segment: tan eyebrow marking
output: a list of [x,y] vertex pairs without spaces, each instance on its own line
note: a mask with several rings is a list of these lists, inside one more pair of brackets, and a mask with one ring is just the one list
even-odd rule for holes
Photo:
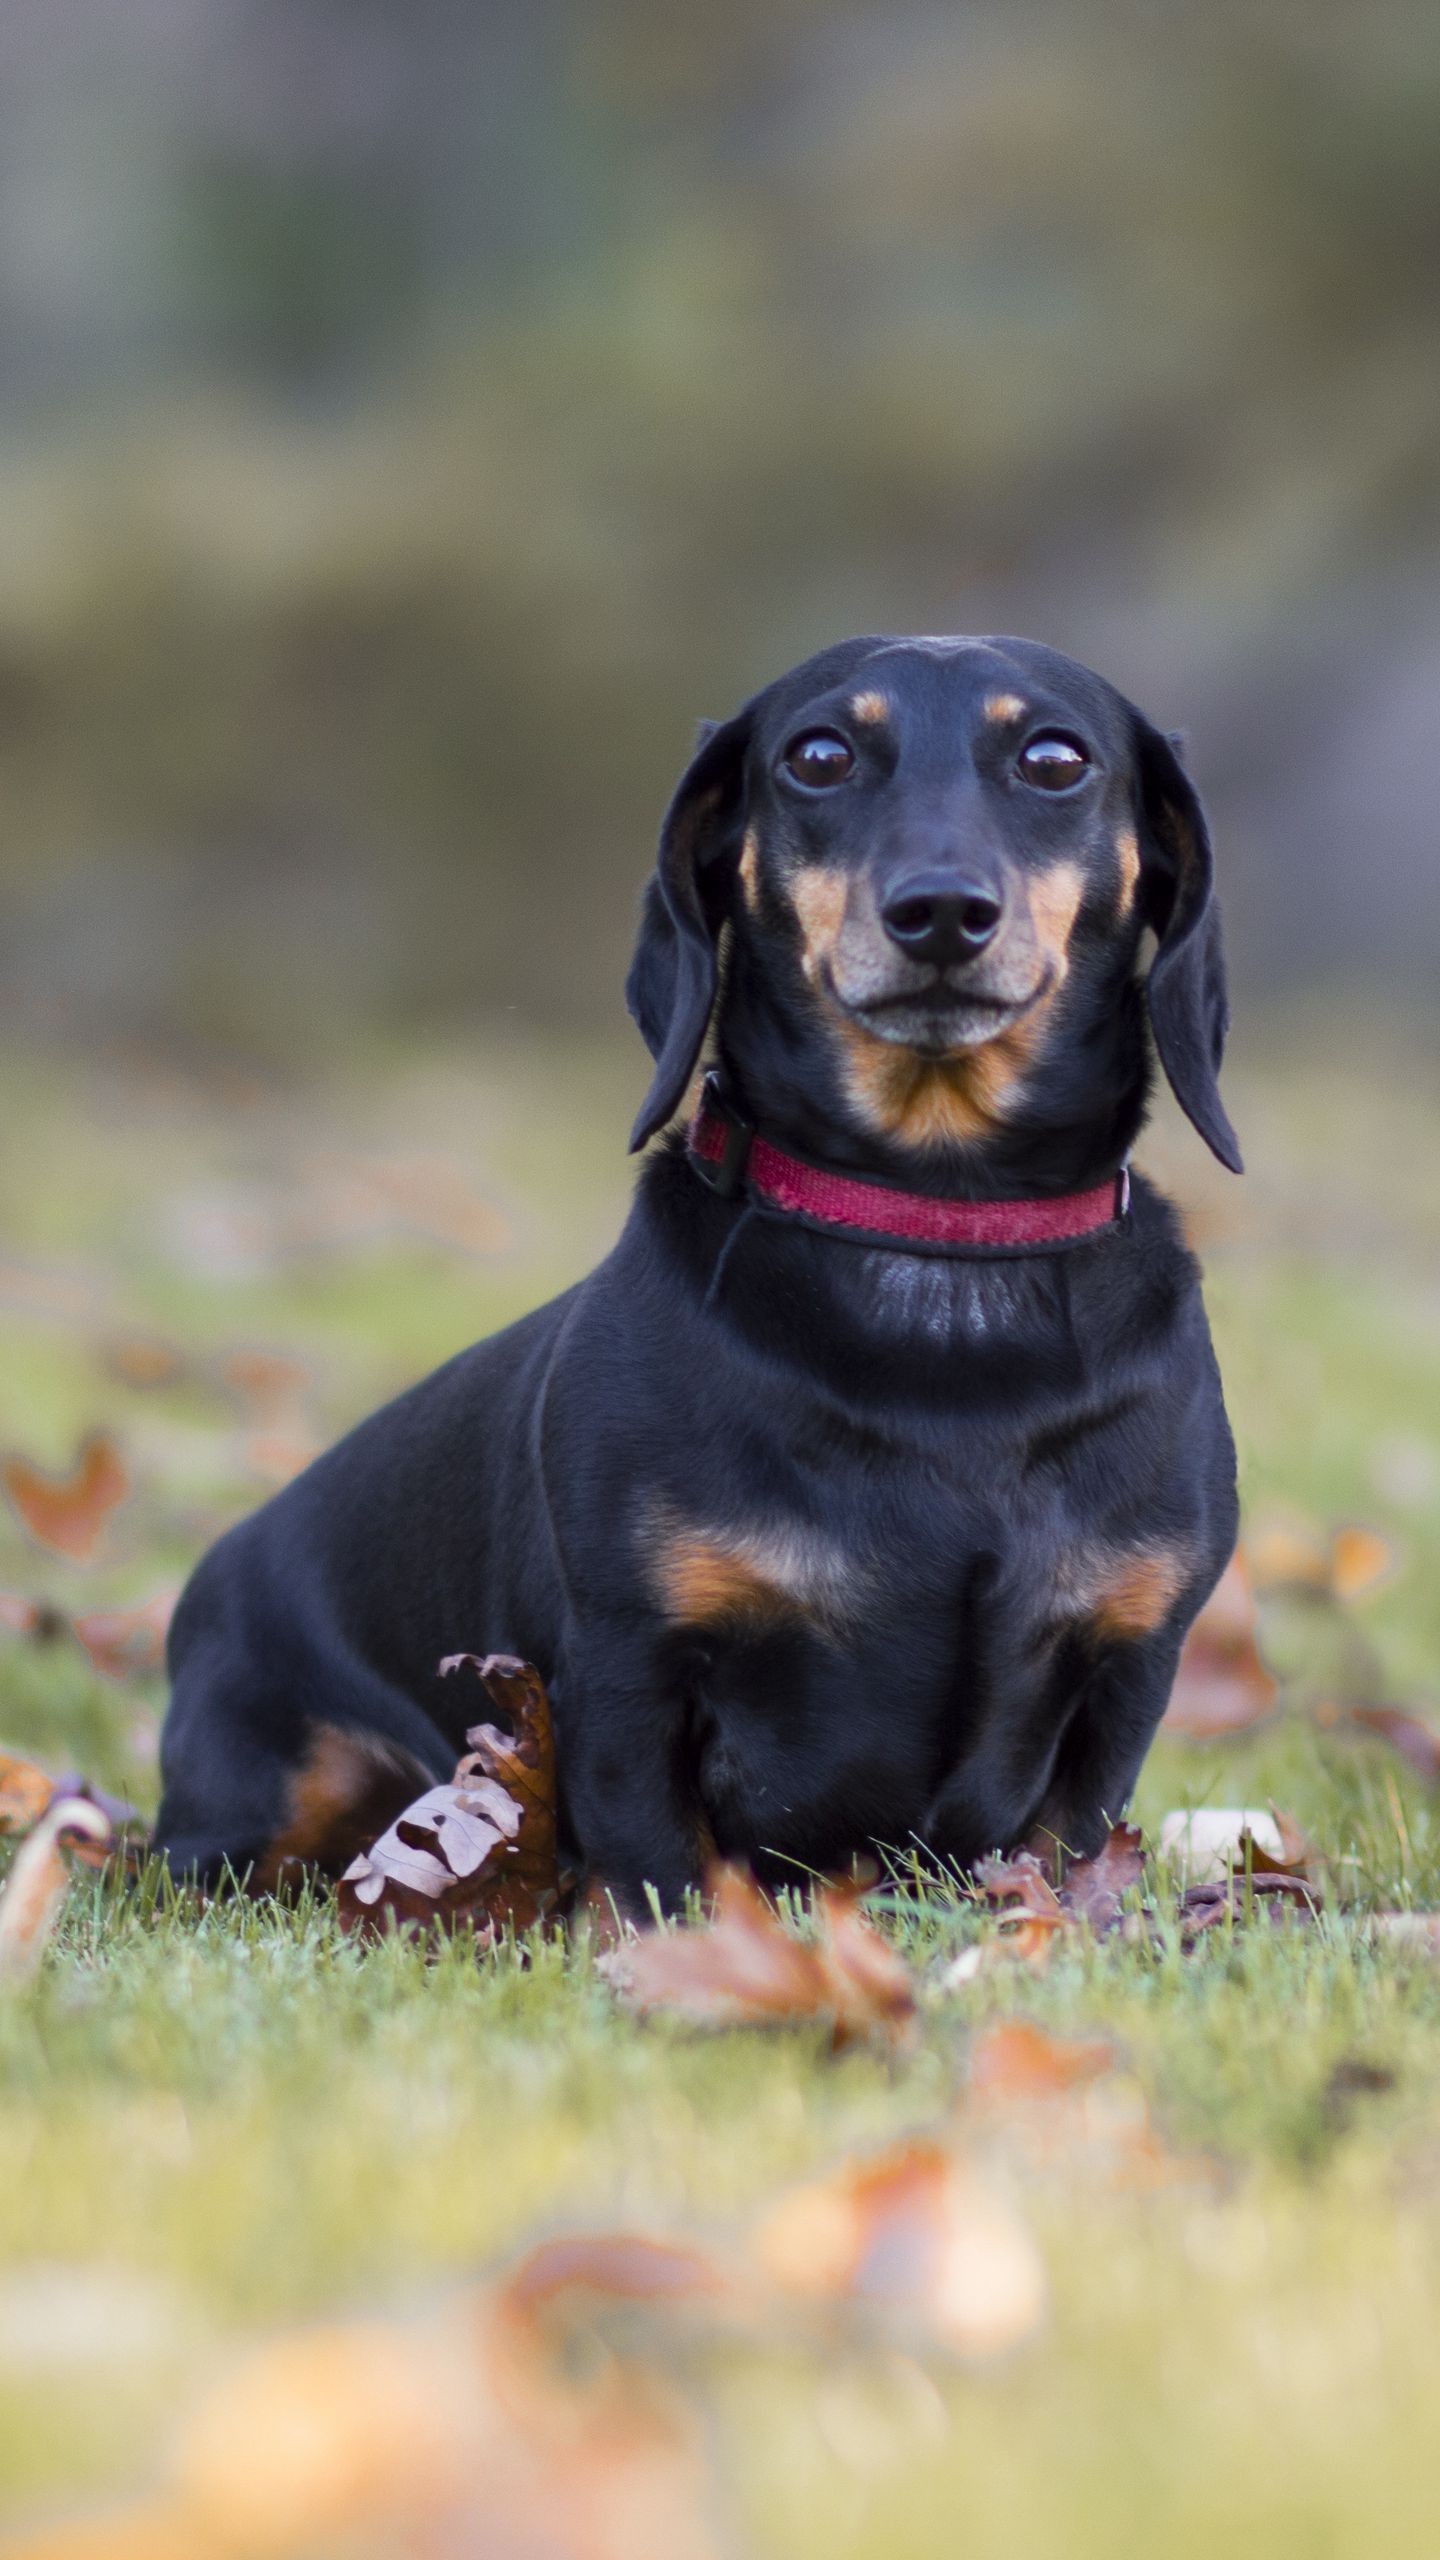
[[1027,707],[1020,697],[1012,693],[998,693],[988,697],[984,704],[985,719],[996,723],[1017,721],[1024,716]]
[[879,725],[889,718],[892,707],[889,697],[879,690],[872,689],[863,691],[852,697],[849,707],[854,718],[863,725]]

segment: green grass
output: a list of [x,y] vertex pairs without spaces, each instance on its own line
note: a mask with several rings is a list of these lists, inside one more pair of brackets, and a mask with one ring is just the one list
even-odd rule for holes
[[[1358,1906],[1307,1930],[1222,1932],[1198,1954],[1077,1944],[1042,1975],[993,1971],[952,1996],[934,1988],[939,1962],[982,1927],[962,1903],[941,1901],[895,1920],[927,1982],[914,2051],[829,2057],[820,2030],[705,2038],[621,2014],[585,1955],[356,1950],[321,1906],[211,1910],[80,1881],[39,1981],[0,2000],[0,2481],[11,2520],[117,2494],[151,2477],[174,2414],[239,2340],[308,2317],[406,2305],[554,2229],[594,2224],[695,2232],[727,2250],[786,2180],[909,2129],[964,2121],[966,2056],[978,2028],[1005,2014],[1116,2039],[1178,2168],[1156,2193],[1109,2181],[1077,2154],[1039,2165],[1001,2143],[991,2173],[1016,2194],[1048,2260],[1053,2304],[1041,2337],[997,2366],[965,2374],[896,2348],[819,2354],[784,2333],[687,2352],[738,2548],[798,2560],[1046,2549],[1087,2560],[1133,2545],[1187,2559],[1240,2536],[1284,2560],[1431,2548],[1440,2222],[1440,1966],[1368,1934],[1364,1906],[1440,1903],[1440,1819],[1418,1782],[1384,1752],[1290,1717],[1226,1750],[1161,1741],[1142,1779],[1140,1819],[1192,1802],[1283,1804],[1343,1868]],[[624,1195],[618,1139],[634,1061],[596,1057],[568,1076],[519,1049],[479,1065],[393,1059],[326,1091],[246,1098],[154,1071],[12,1062],[0,1161],[0,1441],[59,1464],[82,1428],[108,1422],[133,1449],[138,1486],[101,1567],[42,1563],[0,1527],[0,1587],[95,1603],[148,1590],[256,1492],[213,1359],[237,1341],[298,1351],[313,1365],[312,1424],[322,1433],[592,1260]],[[1440,1684],[1440,1304],[1429,1276],[1437,1203],[1335,1134],[1341,1103],[1313,1061],[1235,1080],[1255,1177],[1242,1201],[1197,1174],[1192,1144],[1163,1129],[1156,1152],[1192,1189],[1250,1506],[1373,1520],[1399,1543],[1404,1569],[1359,1612],[1387,1695],[1423,1705]],[[185,1203],[229,1185],[292,1206],[325,1149],[387,1154],[448,1151],[511,1219],[515,1243],[488,1260],[404,1239],[238,1267],[201,1267],[186,1238]],[[23,1744],[149,1795],[157,1687],[102,1684],[68,1644],[0,1648],[0,1744]],[[141,1325],[184,1348],[187,1376],[164,1392],[119,1386],[105,1363],[108,1336]],[[1434,1161],[1440,1118],[1412,1074],[1395,1088],[1415,1164]],[[1313,1676],[1313,1635],[1294,1614],[1271,1638],[1297,1675]]]

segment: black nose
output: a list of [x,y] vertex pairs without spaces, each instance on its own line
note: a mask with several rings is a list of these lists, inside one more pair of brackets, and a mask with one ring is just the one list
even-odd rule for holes
[[986,885],[949,871],[913,875],[891,887],[880,912],[887,935],[910,957],[944,967],[974,957],[992,940],[1001,919],[1002,901],[997,893]]

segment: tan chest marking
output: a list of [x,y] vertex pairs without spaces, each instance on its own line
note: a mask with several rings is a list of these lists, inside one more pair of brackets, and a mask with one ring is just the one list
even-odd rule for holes
[[1155,1631],[1161,1625],[1187,1581],[1192,1561],[1184,1550],[1155,1543],[1124,1551],[1083,1548],[1068,1556],[1057,1579],[1056,1592],[1060,1616],[1081,1622],[1092,1636],[1102,1642],[1134,1641]]
[[1017,1042],[1023,1023],[977,1049],[936,1061],[877,1039],[852,1021],[836,1024],[843,1050],[845,1083],[850,1101],[872,1127],[914,1149],[972,1143],[994,1132],[1018,1090],[1028,1045]]
[[831,1540],[801,1527],[732,1530],[685,1522],[666,1504],[651,1510],[640,1536],[651,1587],[665,1616],[674,1625],[760,1627],[799,1619],[833,1635],[852,1617],[860,1580],[847,1559]]

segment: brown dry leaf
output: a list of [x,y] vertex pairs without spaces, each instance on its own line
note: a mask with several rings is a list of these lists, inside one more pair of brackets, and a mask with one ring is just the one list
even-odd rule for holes
[[110,1335],[100,1345],[100,1359],[109,1374],[125,1385],[144,1390],[171,1388],[186,1377],[188,1364],[184,1353],[175,1345],[156,1335],[136,1332]]
[[242,1346],[219,1356],[215,1370],[222,1387],[235,1399],[254,1429],[264,1431],[291,1424],[308,1397],[313,1377],[307,1364],[293,1355]]
[[121,1680],[143,1676],[163,1666],[167,1631],[179,1595],[177,1586],[167,1586],[142,1602],[129,1607],[78,1613],[70,1621],[71,1630],[89,1658],[94,1669],[104,1677]]
[[[984,1860],[975,1870],[975,1879],[992,1911],[999,1916],[999,1934],[994,1953],[1041,1969],[1048,1963],[1057,1937],[1066,1927],[1066,1911],[1037,1858],[1027,1850],[1012,1858]],[[980,1966],[952,1969],[949,1980],[956,1986]],[[983,1951],[971,1951],[984,1962]]]
[[668,2384],[608,2355],[582,2380],[567,2369],[563,2352],[610,2302],[667,2299],[714,2280],[701,2256],[618,2235],[544,2245],[500,2286],[454,2299],[429,2319],[408,2324],[364,2321],[281,2337],[260,2347],[226,2373],[182,2422],[165,2490],[116,2516],[33,2538],[13,2560],[297,2560],[319,2547],[378,2554],[477,2551],[502,2560],[630,2560],[655,2551],[670,2560],[717,2560],[707,2516],[712,2487],[699,2427]]
[[1260,1655],[1254,1598],[1245,1558],[1237,1552],[1195,1622],[1185,1644],[1164,1723],[1165,1731],[1195,1739],[1210,1739],[1245,1730],[1264,1721],[1273,1710],[1279,1687]]
[[1347,1603],[1372,1591],[1396,1572],[1398,1561],[1394,1548],[1380,1533],[1357,1523],[1339,1528],[1330,1539],[1330,1585],[1336,1598]]
[[1122,1896],[1140,1882],[1144,1864],[1144,1840],[1139,1828],[1122,1822],[1112,1827],[1102,1848],[1093,1859],[1073,1861],[1066,1873],[1060,1899],[1066,1912],[1088,1924],[1096,1936],[1107,1934],[1117,1924]]
[[970,2056],[969,2107],[983,2127],[1004,2134],[1008,2150],[1017,2144],[1033,2167],[1062,2170],[1068,2182],[1083,2169],[1106,2185],[1146,2191],[1196,2173],[1197,2164],[1178,2161],[1156,2134],[1144,2089],[1120,2067],[1116,2049],[1107,2039],[1059,2039],[1024,2021],[997,2025],[978,2038]]
[[912,2345],[931,2341],[968,2359],[993,2356],[1015,2347],[1039,2325],[1047,2301],[1043,2264],[1028,2232],[1010,2207],[941,2143],[914,2139],[867,2159],[846,2162],[831,2175],[795,2188],[763,2216],[752,2238],[752,2252],[767,2279],[798,2298],[835,2309],[861,2308]]
[[1114,2067],[1117,2049],[1106,2039],[1059,2038],[1028,2022],[1015,2021],[992,2026],[977,2038],[970,2055],[969,2084],[972,2092],[990,2102],[1028,2101],[1068,2095]]
[[1440,1735],[1430,1726],[1404,1710],[1386,1705],[1352,1705],[1344,1712],[1349,1722],[1377,1735],[1390,1745],[1428,1785],[1440,1784]]
[[1272,1802],[1269,1811],[1279,1837],[1279,1853],[1273,1852],[1249,1831],[1244,1835],[1240,1864],[1242,1869],[1248,1856],[1252,1874],[1288,1874],[1304,1879],[1312,1878],[1319,1864],[1314,1847],[1291,1817]]
[[108,1848],[112,1837],[110,1819],[98,1806],[80,1797],[54,1797],[18,1850],[0,1898],[0,1982],[16,1983],[30,1979],[37,1971],[69,1887],[70,1873],[61,1849],[65,1841],[87,1841]]
[[56,1782],[36,1763],[23,1756],[0,1753],[0,1836],[28,1832],[43,1816],[56,1793]]
[[1096,1935],[1106,1935],[1119,1924],[1121,1897],[1137,1883],[1143,1870],[1144,1838],[1133,1825],[1116,1824],[1094,1859],[1073,1861],[1058,1892],[1039,1858],[1029,1850],[979,1863],[974,1878],[998,1923],[997,1937],[965,1951],[941,1974],[940,1988],[957,1991],[998,1963],[1018,1962],[1043,1970],[1062,1936],[1084,1924]]
[[348,1867],[336,1892],[342,1927],[371,1934],[390,1924],[412,1929],[467,1928],[489,1942],[511,1925],[520,1931],[553,1914],[560,1900],[555,1824],[555,1757],[548,1698],[536,1670],[512,1656],[448,1656],[441,1670],[472,1665],[497,1706],[516,1720],[513,1739],[489,1723],[469,1729],[470,1749],[450,1783],[427,1791]]
[[836,2047],[870,2034],[893,2041],[909,2027],[915,2014],[915,1982],[906,1963],[859,1914],[853,1894],[818,1888],[812,1905],[820,1926],[819,1943],[803,1944],[786,1930],[776,1909],[748,1876],[734,1866],[721,1866],[708,1880],[714,1918],[699,1926],[648,1931],[598,1960],[600,1969],[628,2004],[644,2014],[664,2009],[706,2028],[826,2020]]
[[1315,1889],[1301,1876],[1287,1872],[1257,1872],[1252,1869],[1248,1877],[1241,1871],[1222,1881],[1212,1881],[1189,1887],[1179,1898],[1181,1944],[1188,1951],[1202,1935],[1215,1927],[1261,1919],[1278,1924],[1292,1918],[1307,1925],[1317,1917],[1319,1906]]
[[39,1544],[82,1565],[93,1561],[111,1515],[130,1490],[130,1475],[115,1439],[106,1432],[96,1432],[83,1441],[73,1469],[62,1478],[51,1477],[17,1454],[5,1459],[0,1474],[10,1501],[30,1536]]
[[1328,1543],[1322,1530],[1315,1524],[1291,1519],[1266,1519],[1246,1529],[1241,1550],[1253,1589],[1261,1593],[1292,1591],[1328,1594],[1331,1588],[1331,1563]]
[[1363,1524],[1344,1524],[1329,1534],[1309,1523],[1271,1521],[1248,1532],[1243,1546],[1254,1588],[1261,1593],[1291,1591],[1347,1604],[1375,1589],[1397,1569],[1396,1551],[1383,1535]]
[[503,1860],[506,1913],[518,1930],[552,1914],[559,1897],[556,1816],[557,1788],[556,1757],[549,1698],[535,1668],[514,1656],[458,1654],[441,1661],[441,1676],[472,1668],[497,1708],[512,1721],[512,1735],[487,1722],[466,1731],[470,1750],[457,1769],[456,1784],[485,1779],[501,1784],[521,1811],[520,1827]]

